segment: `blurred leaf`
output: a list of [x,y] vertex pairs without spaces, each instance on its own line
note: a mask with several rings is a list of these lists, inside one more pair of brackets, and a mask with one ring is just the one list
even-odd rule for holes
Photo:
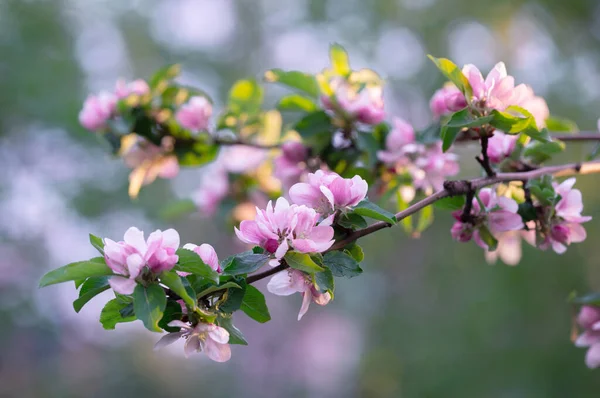
[[257,289],[251,285],[247,285],[245,294],[240,309],[247,315],[254,320],[260,323],[265,323],[271,319],[265,300],[264,295]]
[[464,75],[460,69],[451,61],[447,59],[443,58],[436,58],[430,55],[428,56],[434,63],[446,78],[456,85],[459,90],[464,94],[468,102],[470,102],[472,97],[472,89],[468,80]]
[[351,72],[348,55],[345,49],[340,45],[335,43],[330,46],[330,56],[332,67],[334,73],[343,77],[348,77]]
[[567,147],[562,141],[542,142],[537,141],[533,142],[524,149],[523,155],[531,159],[534,163],[538,164],[546,161],[550,159],[555,155],[563,151]]
[[185,249],[178,249],[176,253],[179,257],[178,263],[174,268],[174,270],[186,272],[194,274],[218,284],[219,281],[219,274],[209,266],[205,264],[198,254],[193,251]]
[[269,256],[264,254],[255,254],[252,252],[248,253],[244,253],[234,256],[232,260],[227,267],[224,269],[223,274],[230,275],[237,275],[246,274],[254,272],[266,264],[269,260]]
[[166,206],[161,209],[160,214],[160,218],[166,221],[173,221],[180,218],[185,215],[196,212],[197,211],[197,207],[194,201],[190,199],[182,199],[178,200],[169,202]]
[[333,275],[337,277],[344,277],[351,278],[361,274],[363,272],[355,258],[346,253],[338,251],[334,251],[324,254],[323,261],[326,267],[330,269]]
[[435,202],[434,205],[436,208],[444,210],[449,210],[453,211],[460,210],[465,206],[465,200],[464,196],[455,196],[453,197],[449,197],[443,198]]
[[333,275],[331,269],[325,269],[325,271],[320,272],[313,274],[313,281],[317,286],[317,287],[321,293],[329,292],[333,298],[335,287],[335,283]]
[[224,316],[220,315],[217,319],[217,324],[229,332],[229,344],[248,345],[247,341],[239,329],[233,325],[232,318],[229,316]]
[[587,160],[589,161],[593,160],[597,157],[600,152],[600,143],[597,143],[592,152],[587,156]]
[[284,71],[280,69],[273,69],[265,72],[265,79],[269,82],[275,82],[300,91],[314,98],[318,98],[319,92],[319,88],[316,80],[314,76],[298,71]]
[[288,265],[292,268],[305,272],[312,274],[316,272],[320,272],[325,269],[320,266],[313,260],[309,254],[301,253],[290,251],[284,256],[284,259]]
[[353,208],[352,213],[393,224],[397,223],[396,222],[396,218],[394,214],[382,208],[371,202],[365,199],[360,202]]
[[181,66],[178,64],[172,64],[164,67],[158,70],[151,78],[149,82],[150,89],[155,92],[162,93],[167,88],[168,82],[178,76],[181,72]]
[[215,160],[220,148],[220,146],[198,140],[197,141],[184,146],[178,145],[176,140],[175,152],[179,161],[180,166],[194,166],[194,167],[206,164]]
[[366,228],[368,224],[366,220],[361,216],[357,214],[353,213],[345,213],[347,214],[342,214],[339,218],[337,222],[342,227],[350,229],[359,229]]
[[525,222],[538,219],[537,218],[537,213],[535,208],[533,204],[529,202],[523,202],[518,205],[518,213],[522,218],[524,223]]
[[128,306],[128,304],[122,303],[117,300],[118,299],[113,299],[106,304],[101,312],[100,317],[100,322],[105,330],[111,330],[115,329],[116,324],[119,323],[131,322],[137,319],[134,315],[130,316],[122,317],[121,310]]
[[281,98],[276,108],[281,111],[293,111],[312,112],[317,111],[318,107],[316,103],[310,99],[300,95],[296,94],[291,94],[293,95],[288,95]]
[[163,271],[160,275],[160,282],[169,288],[181,298],[190,308],[195,309],[197,304],[195,297],[190,296],[187,291],[182,281],[182,278],[173,270],[169,271]]
[[104,256],[104,243],[102,239],[90,233],[89,236],[89,240],[93,247],[97,249],[102,256]]
[[416,131],[416,141],[425,144],[431,144],[436,142],[441,139],[441,127],[440,123],[435,123],[422,130]]
[[97,295],[109,289],[110,287],[108,281],[109,277],[105,276],[101,276],[99,277],[93,277],[86,279],[84,283],[81,286],[79,293],[79,298],[73,302],[74,311],[78,312],[82,309],[84,305]]
[[497,247],[498,243],[498,242],[486,226],[480,226],[478,230],[479,232],[480,237],[484,243],[488,246],[488,250],[491,251],[495,251]]
[[91,277],[113,275],[113,271],[107,266],[103,257],[96,257],[87,261],[75,262],[53,270],[45,274],[40,281],[39,287],[43,287],[68,281],[85,279]]
[[568,119],[555,117],[548,117],[545,122],[547,129],[554,132],[568,132],[575,133],[580,130],[575,122]]
[[570,301],[574,303],[588,305],[600,306],[600,293],[591,293],[581,297],[575,297],[571,300]]
[[240,80],[235,83],[231,89],[229,95],[229,109],[233,114],[238,115],[245,113],[250,114],[257,114],[260,110],[263,99],[263,88],[253,79],[249,79],[247,80]]
[[378,161],[377,153],[381,148],[380,144],[374,136],[370,133],[359,132],[357,135],[357,140],[360,151],[361,149],[368,157],[366,163],[368,167],[373,168]]
[[142,321],[148,330],[156,332],[161,332],[161,329],[158,324],[162,317],[166,307],[167,299],[164,291],[158,284],[152,284],[145,286],[138,284],[135,289],[133,295],[133,305],[136,317]]
[[416,232],[419,233],[425,231],[428,227],[432,225],[434,218],[433,206],[429,205],[422,209],[418,213],[418,219],[416,228]]
[[320,133],[327,132],[331,133],[331,120],[328,114],[324,111],[318,111],[309,114],[296,123],[294,128],[303,138],[308,139]]

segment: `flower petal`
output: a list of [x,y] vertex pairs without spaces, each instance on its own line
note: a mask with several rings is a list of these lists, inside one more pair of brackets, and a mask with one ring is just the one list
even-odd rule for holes
[[114,276],[109,279],[109,284],[114,291],[120,294],[127,295],[132,294],[137,284],[135,280],[119,276]]

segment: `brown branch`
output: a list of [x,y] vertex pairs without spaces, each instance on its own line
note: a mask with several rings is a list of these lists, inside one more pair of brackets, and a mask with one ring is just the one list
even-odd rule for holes
[[[563,134],[551,134],[551,138],[562,141],[567,142],[585,142],[589,141],[592,142],[596,141],[600,141],[600,133],[591,131],[583,131],[579,132]],[[481,138],[478,136],[461,133],[457,138],[455,142],[460,143],[477,141]]]
[[275,149],[280,148],[280,144],[263,144],[251,142],[246,141],[239,138],[231,140],[219,138],[214,138],[213,141],[216,144],[224,146],[231,146],[240,145],[252,147],[260,149],[266,149],[264,150]]
[[285,261],[282,261],[279,265],[273,268],[263,272],[249,276],[247,277],[246,282],[250,284],[270,276],[286,269],[289,268],[289,267]]

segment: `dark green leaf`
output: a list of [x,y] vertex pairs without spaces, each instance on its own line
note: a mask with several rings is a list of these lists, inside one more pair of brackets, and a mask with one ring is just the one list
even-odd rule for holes
[[276,82],[291,88],[296,89],[314,98],[319,97],[319,88],[316,80],[314,76],[298,71],[284,71],[280,69],[273,69],[266,72],[265,77],[268,82]]
[[264,295],[257,289],[251,285],[247,285],[245,294],[240,309],[247,315],[251,318],[260,323],[265,323],[271,319],[265,300]]
[[469,109],[466,108],[451,115],[449,120],[441,126],[441,138],[443,142],[443,151],[447,151],[451,147],[459,133],[464,129],[482,126],[489,123],[494,119],[492,115],[479,118],[473,118],[470,113]]
[[182,278],[173,270],[169,271],[165,271],[160,274],[160,282],[166,286],[179,296],[190,308],[195,309],[197,304],[195,297],[190,296],[187,291],[182,281]]
[[451,61],[447,59],[443,58],[436,58],[430,55],[428,56],[434,63],[446,78],[447,78],[458,87],[458,88],[465,96],[468,102],[470,102],[472,97],[472,89],[468,80],[464,75],[460,69]]
[[174,269],[179,271],[191,273],[197,275],[219,284],[219,274],[202,261],[198,254],[190,250],[184,249],[179,249],[176,253],[179,257],[178,263]]
[[231,282],[227,282],[219,286],[215,285],[208,287],[197,293],[197,297],[200,298],[207,296],[212,293],[218,291],[226,290],[230,288],[238,289],[242,289],[241,288],[237,283]]
[[338,220],[338,224],[344,228],[353,229],[361,229],[367,227],[367,223],[365,219],[361,216],[357,214],[353,213],[349,213],[341,215]]
[[116,323],[121,323],[130,322],[136,320],[135,316],[123,317],[120,311],[129,304],[120,303],[116,298],[107,303],[101,312],[100,317],[100,322],[104,329],[111,330],[115,329]]
[[537,213],[535,208],[532,203],[528,202],[524,202],[519,204],[518,209],[518,214],[522,217],[524,222],[525,222],[538,219],[537,218]]
[[84,305],[97,295],[109,289],[108,278],[107,276],[102,276],[98,277],[92,277],[87,279],[81,286],[79,294],[79,298],[73,302],[74,311],[78,312],[82,309]]
[[284,259],[288,265],[292,268],[297,269],[304,272],[311,273],[320,272],[325,269],[320,266],[313,260],[309,254],[301,253],[290,251],[285,255]]
[[381,208],[375,204],[371,202],[366,199],[364,199],[355,206],[352,212],[361,216],[367,217],[378,220],[386,222],[392,224],[396,224],[396,218],[394,214],[386,210]]
[[332,128],[331,120],[328,114],[324,111],[318,111],[309,114],[296,123],[294,130],[298,132],[303,138],[310,138],[321,133],[325,132],[330,133]]
[[245,296],[247,284],[246,284],[245,280],[240,280],[238,283],[239,288],[231,288],[227,290],[227,295],[225,301],[219,306],[219,310],[226,313],[232,313],[240,308],[244,297]]
[[194,167],[203,165],[212,162],[218,154],[220,146],[209,143],[202,140],[197,140],[196,142],[188,143],[184,146],[180,146],[176,144],[175,150],[180,166],[189,166]]
[[331,269],[326,269],[325,271],[313,274],[313,279],[316,284],[319,291],[323,293],[328,292],[333,296],[335,288],[335,284],[333,275]]
[[153,284],[146,286],[137,284],[133,294],[133,300],[134,310],[137,318],[141,320],[149,331],[161,332],[161,330],[157,323],[162,319],[167,300],[164,290],[158,284]]
[[89,240],[93,247],[97,249],[102,256],[104,256],[104,243],[102,239],[90,233],[89,236]]
[[178,327],[171,327],[167,324],[174,320],[181,320],[183,313],[182,308],[180,304],[174,301],[168,301],[162,318],[158,323],[159,327],[163,329],[168,332],[177,332],[181,329]]
[[326,267],[330,269],[333,275],[337,277],[344,277],[351,278],[355,276],[360,275],[362,271],[357,260],[350,255],[346,253],[338,251],[332,251],[324,255],[324,263]]
[[443,198],[435,202],[434,206],[439,209],[455,211],[464,208],[465,200],[464,196],[455,196],[453,197],[449,197]]
[[229,332],[229,344],[248,345],[248,343],[242,333],[238,328],[233,325],[232,318],[229,316],[219,316],[217,319],[217,324],[222,327]]
[[422,130],[416,132],[416,141],[425,144],[433,144],[441,139],[441,126],[439,123],[435,123]]
[[223,274],[228,275],[238,275],[251,273],[257,270],[266,264],[269,260],[269,256],[262,254],[257,254],[250,252],[248,253],[242,253],[238,255],[234,256],[232,260],[227,267],[224,269]]
[[256,254],[263,254],[265,250],[261,247],[259,246],[255,246],[252,248],[252,252]]
[[40,281],[39,287],[43,287],[64,282],[85,279],[91,277],[113,275],[113,271],[107,266],[103,257],[96,257],[87,261],[75,262],[51,271],[45,274]]

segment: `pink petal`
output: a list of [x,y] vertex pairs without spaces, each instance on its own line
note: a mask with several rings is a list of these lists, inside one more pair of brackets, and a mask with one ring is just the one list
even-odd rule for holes
[[220,270],[219,260],[216,252],[214,248],[210,245],[205,243],[196,248],[196,252],[206,264],[210,266],[213,270],[218,271]]
[[144,260],[139,254],[135,253],[129,256],[128,256],[126,261],[127,265],[128,271],[130,278],[134,279],[138,277],[141,272],[142,268],[146,265]]
[[114,276],[109,279],[109,283],[112,289],[119,294],[128,295],[132,294],[137,284],[135,280],[118,276]]
[[309,308],[310,303],[312,300],[312,294],[310,290],[310,289],[303,293],[303,299],[302,303],[301,308],[298,315],[298,320],[299,322],[304,315],[305,315]]
[[227,344],[229,340],[230,336],[229,332],[223,328],[218,326],[217,325],[214,329],[209,332],[209,337],[214,341],[221,344]]
[[293,203],[301,205],[306,205],[310,206],[319,202],[321,198],[321,192],[317,189],[306,183],[297,183],[292,186],[289,191],[289,196]]
[[279,273],[273,276],[267,285],[267,289],[270,293],[281,296],[288,296],[295,293],[303,291],[303,284],[301,290],[298,289],[298,284],[296,284],[292,273],[286,270]]
[[136,227],[131,227],[125,232],[124,239],[125,243],[133,247],[143,256],[147,249],[147,245],[144,239],[144,233]]
[[206,355],[211,359],[217,362],[224,362],[228,361],[231,357],[231,350],[229,344],[220,344],[210,339],[207,339],[204,348]]
[[197,335],[192,335],[187,338],[187,339],[184,345],[184,355],[189,358],[189,355],[194,353],[200,351],[201,347],[201,343]]
[[289,245],[287,241],[287,239],[284,239],[280,245],[279,245],[274,254],[277,259],[279,259],[283,258],[289,249]]
[[250,244],[261,245],[267,240],[263,232],[259,229],[256,221],[245,220],[240,223],[240,229],[236,228],[234,229],[237,236],[242,242]]
[[588,349],[585,360],[587,366],[592,369],[600,366],[600,344],[594,344]]

